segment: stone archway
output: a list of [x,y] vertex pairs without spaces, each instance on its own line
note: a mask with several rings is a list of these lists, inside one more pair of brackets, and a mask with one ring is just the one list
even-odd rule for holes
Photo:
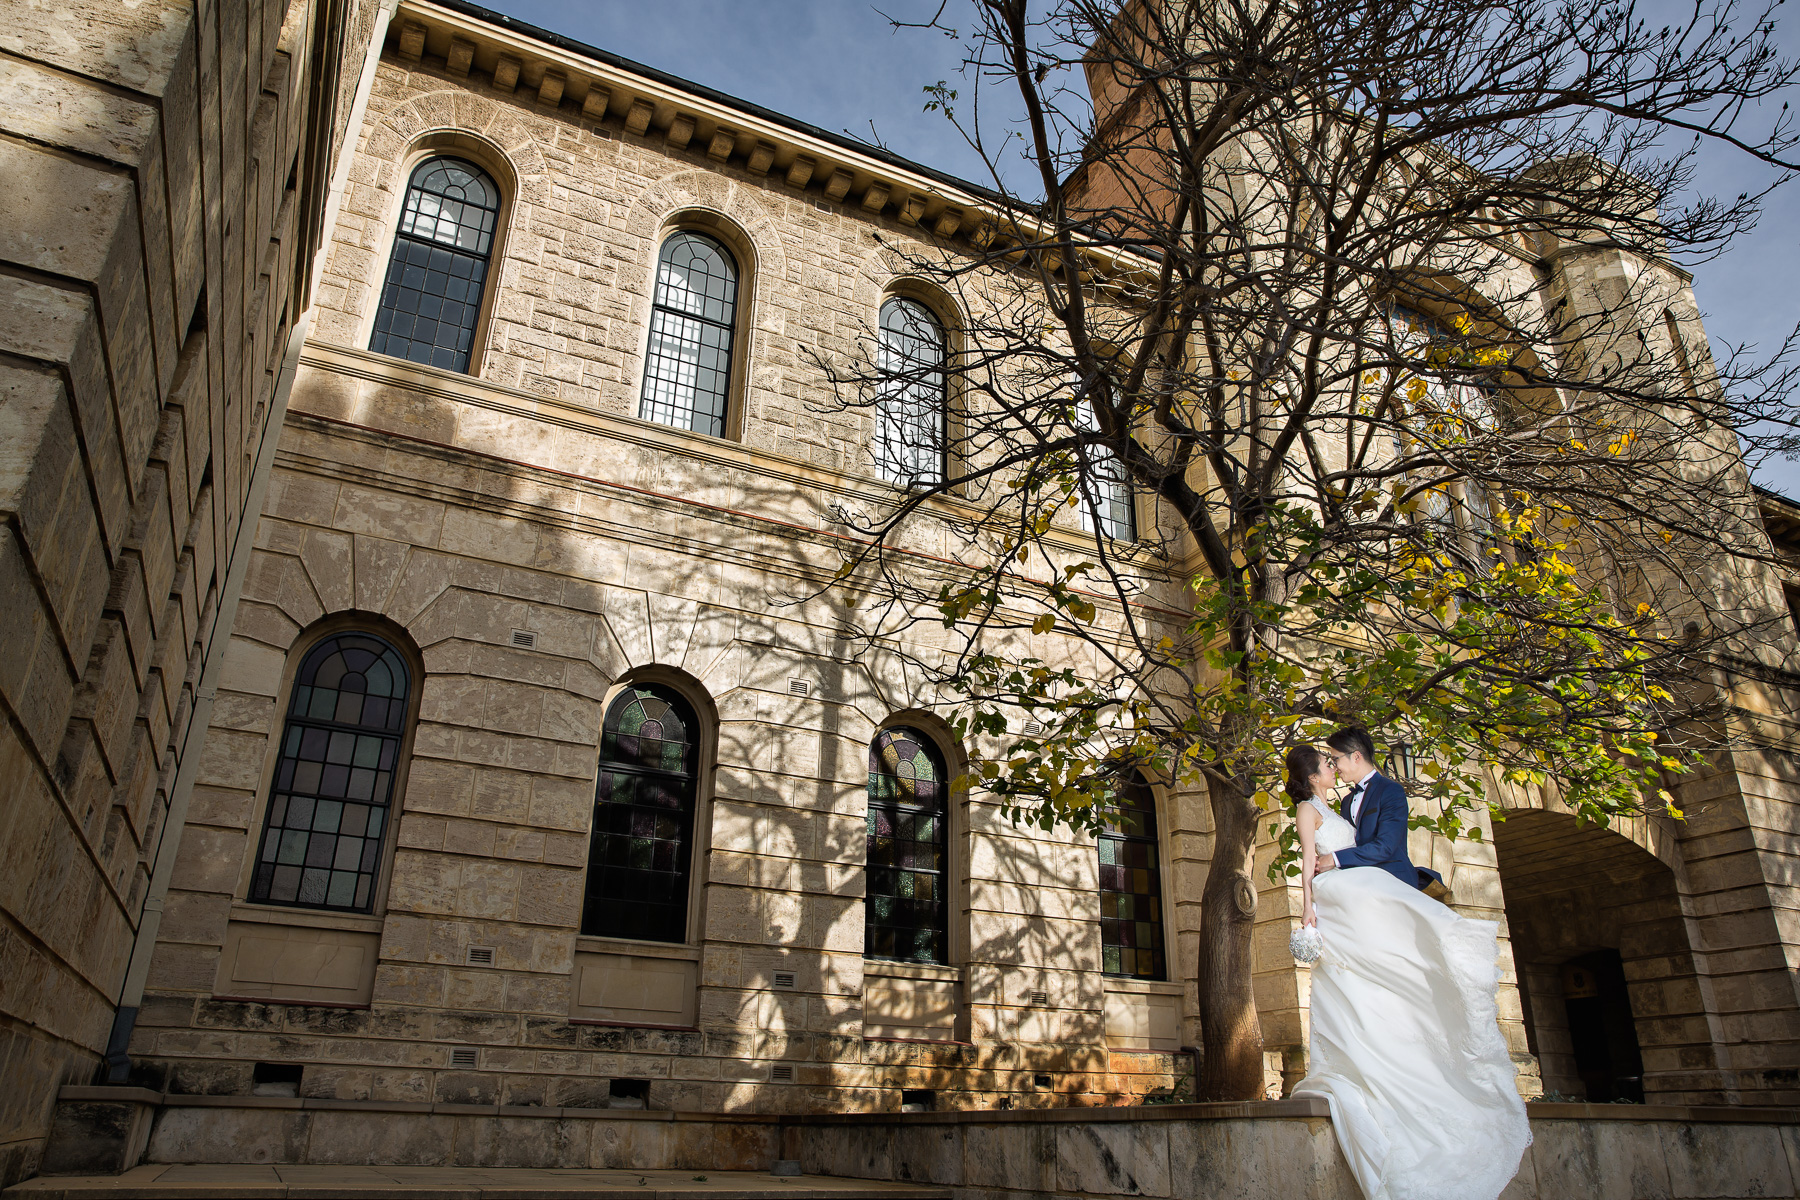
[[1633,839],[1551,810],[1513,810],[1493,831],[1528,1040],[1539,1061],[1545,1092],[1585,1099],[1655,1099],[1657,1094],[1679,1091],[1696,1054],[1711,1059],[1711,1040],[1673,870]]

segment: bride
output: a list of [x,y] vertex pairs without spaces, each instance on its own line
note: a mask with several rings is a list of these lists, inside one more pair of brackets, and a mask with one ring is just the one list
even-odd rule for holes
[[1318,857],[1355,846],[1356,830],[1324,799],[1337,778],[1331,761],[1311,746],[1298,746],[1288,752],[1288,792],[1295,800],[1303,860],[1303,925],[1316,928],[1324,949],[1311,974],[1309,1074],[1292,1093],[1325,1098],[1340,1145],[1367,1200],[1494,1200],[1514,1176],[1531,1136],[1512,1061],[1497,1025],[1497,924],[1462,918],[1384,869],[1365,867],[1317,871]]

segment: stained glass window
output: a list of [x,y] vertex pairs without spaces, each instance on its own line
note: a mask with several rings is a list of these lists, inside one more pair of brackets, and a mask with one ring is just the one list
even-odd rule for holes
[[467,372],[500,206],[500,192],[481,169],[458,159],[437,156],[421,164],[411,175],[370,345],[372,351],[461,372]]
[[365,912],[371,910],[410,692],[410,671],[398,651],[384,640],[366,633],[349,632],[326,638],[308,651],[296,675],[250,897],[253,902]]
[[897,727],[882,731],[871,746],[867,822],[867,895],[865,909],[865,956],[870,958],[923,963],[947,963],[948,895],[947,782],[943,758],[933,742],[916,729]]
[[945,335],[939,322],[925,306],[910,299],[894,298],[883,303],[880,313],[878,368],[881,379],[876,408],[875,462],[885,478],[903,485],[936,483],[944,478],[946,430]]
[[690,707],[674,690],[651,683],[629,687],[611,704],[603,723],[592,838],[581,928],[583,934],[679,943],[687,941],[687,920],[697,766],[696,720]]
[[1139,779],[1128,779],[1115,790],[1113,805],[1105,817],[1105,827],[1098,837],[1101,913],[1102,966],[1105,974],[1152,980],[1166,980],[1159,842],[1154,796],[1150,788]]
[[715,436],[723,436],[729,390],[738,279],[734,260],[719,242],[702,234],[682,231],[666,240],[659,256],[639,417]]

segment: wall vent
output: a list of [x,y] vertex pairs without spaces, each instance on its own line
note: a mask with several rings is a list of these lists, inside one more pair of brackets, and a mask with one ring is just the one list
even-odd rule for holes
[[903,1089],[901,1095],[901,1112],[926,1112],[935,1110],[935,1091],[922,1089]]
[[790,1065],[777,1065],[772,1067],[770,1077],[772,1082],[779,1082],[783,1083],[792,1082],[794,1077],[794,1068]]
[[450,1065],[454,1068],[474,1069],[478,1064],[478,1053],[476,1049],[470,1048],[460,1048],[451,1050],[450,1059]]
[[485,966],[493,966],[495,962],[495,951],[494,947],[474,946],[467,947],[466,961],[468,965]]
[[1047,1007],[1049,1003],[1047,991],[1041,990],[1034,990],[1029,992],[1028,1005],[1035,1007]]
[[1048,1073],[1036,1073],[1033,1077],[1034,1086],[1038,1088],[1050,1088],[1054,1086],[1053,1076]]
[[1042,735],[1047,729],[1044,725],[1035,721],[1027,721],[1023,727],[1023,732],[1026,736],[1035,737]]
[[515,629],[511,631],[511,643],[514,647],[528,649],[535,649],[537,635],[533,632]]
[[774,986],[778,988],[793,988],[795,984],[795,973],[787,971],[776,971],[773,976]]
[[301,1064],[259,1062],[254,1064],[252,1079],[253,1083],[252,1094],[258,1096],[298,1097],[304,1069]]
[[794,676],[788,682],[788,689],[791,695],[806,696],[810,694],[810,684],[808,680]]

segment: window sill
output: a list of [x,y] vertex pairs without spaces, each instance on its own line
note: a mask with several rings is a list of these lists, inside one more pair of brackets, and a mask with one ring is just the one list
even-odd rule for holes
[[959,966],[936,964],[922,964],[864,959],[864,977],[900,978],[941,982],[962,982],[964,969]]
[[353,914],[293,907],[260,905],[245,901],[239,901],[232,904],[228,919],[235,922],[247,922],[311,928],[322,928],[367,933],[381,933],[385,917],[374,914]]
[[1104,992],[1147,995],[1168,995],[1179,996],[1184,993],[1185,986],[1182,982],[1144,980],[1121,976],[1103,976],[1103,988]]
[[608,937],[593,935],[582,935],[577,938],[576,949],[577,953],[601,953],[691,961],[699,961],[702,956],[702,947],[690,945]]

